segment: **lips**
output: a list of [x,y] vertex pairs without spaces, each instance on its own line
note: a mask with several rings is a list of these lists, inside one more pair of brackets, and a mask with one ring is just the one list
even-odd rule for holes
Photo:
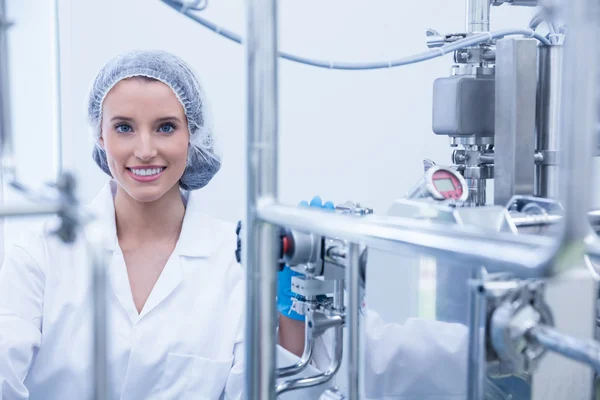
[[137,167],[127,168],[128,174],[135,180],[139,182],[151,182],[156,180],[160,178],[166,169],[166,167],[156,166],[149,166],[145,167]]

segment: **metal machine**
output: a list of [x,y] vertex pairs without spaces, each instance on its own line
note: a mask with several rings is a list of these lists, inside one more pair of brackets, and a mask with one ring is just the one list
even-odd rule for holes
[[[324,267],[321,277],[313,267],[315,258],[306,257],[306,277],[295,281],[296,290],[307,297],[302,306],[311,322],[317,313],[341,319],[348,332],[346,388],[327,391],[321,399],[361,399],[358,341],[360,246],[368,247],[370,262],[373,251],[383,251],[407,259],[431,256],[452,275],[462,274],[465,318],[470,330],[467,385],[469,399],[516,398],[498,382],[511,377],[526,383],[530,399],[591,398],[600,345],[594,339],[597,284],[586,256],[586,244],[594,242],[587,214],[589,199],[589,163],[597,116],[597,52],[584,51],[585,38],[600,32],[600,10],[597,2],[582,0],[567,2],[561,12],[553,1],[540,1],[541,13],[549,21],[550,33],[545,39],[507,38],[488,32],[491,5],[536,6],[538,1],[509,1],[467,0],[467,32],[447,35],[428,31],[428,45],[442,53],[456,51],[451,77],[438,79],[434,84],[433,133],[450,136],[453,165],[446,168],[429,165],[422,182],[405,199],[397,200],[385,215],[346,216],[284,206],[277,202],[277,105],[276,101],[277,73],[276,9],[274,0],[249,1],[247,46],[249,67],[248,197],[245,263],[248,273],[248,368],[247,395],[254,399],[273,399],[282,386],[275,387],[274,378],[282,372],[273,369],[275,311],[270,312],[275,294],[274,266],[279,263],[277,226],[313,234],[321,245],[335,238],[344,244],[344,264],[348,304],[341,315],[338,306],[327,310],[313,296],[331,292]],[[567,14],[568,38],[564,49],[553,17]],[[339,306],[341,273],[328,275],[336,282],[333,299]],[[486,199],[486,180],[494,179],[494,205]],[[316,253],[325,266],[328,249]],[[570,138],[557,144],[557,134]],[[559,229],[547,227],[561,219]],[[291,380],[286,389],[300,386]],[[561,353],[562,359],[546,352]],[[447,299],[457,298],[447,291]],[[523,35],[534,36],[533,29]]]

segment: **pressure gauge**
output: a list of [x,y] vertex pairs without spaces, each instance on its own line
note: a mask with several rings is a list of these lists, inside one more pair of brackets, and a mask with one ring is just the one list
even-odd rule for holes
[[451,168],[434,165],[427,169],[423,178],[419,184],[409,193],[407,197],[412,199],[419,198],[430,198],[441,201],[445,200],[464,201],[468,198],[468,190],[466,190],[466,182],[459,172]]

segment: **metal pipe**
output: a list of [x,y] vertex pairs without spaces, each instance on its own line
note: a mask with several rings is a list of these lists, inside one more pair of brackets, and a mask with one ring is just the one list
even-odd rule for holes
[[93,220],[84,225],[83,230],[83,238],[86,246],[86,250],[92,266],[92,281],[93,325],[93,381],[94,400],[105,400],[109,398],[109,378],[107,356],[108,340],[107,336],[108,310],[107,303],[108,299],[107,292],[108,285],[107,278],[107,261],[104,249],[106,248],[104,241],[105,239],[102,227],[98,225],[97,220]]
[[484,206],[486,203],[486,179],[469,178],[465,178],[467,184],[468,192],[468,198],[465,204],[471,207]]
[[276,269],[279,259],[277,244],[279,228],[257,219],[256,209],[260,200],[274,201],[277,197],[277,36],[276,0],[248,0],[247,5],[247,108],[247,201],[244,244],[243,259],[247,275],[245,370],[245,397],[254,400],[273,400],[275,396],[276,344],[276,325],[277,321],[275,304],[276,288]]
[[[562,77],[563,45],[538,46],[538,83],[537,96],[536,151],[544,153],[548,151],[555,152],[559,149],[560,116],[561,104],[561,81]],[[559,164],[544,163],[536,166],[536,192],[536,196],[558,199],[559,195]]]
[[[311,377],[285,381],[278,384],[276,388],[276,393],[278,396],[283,393],[288,391],[316,386],[327,382],[332,379],[340,368],[343,355],[343,331],[344,319],[340,316],[328,317],[328,323],[335,324],[333,340],[333,355],[327,370],[323,373]],[[343,281],[335,281],[333,303],[336,310],[343,308],[344,300],[344,292]]]
[[0,0],[0,156],[4,178],[7,183],[14,180],[16,165],[13,145],[12,124],[12,116],[10,104],[10,92],[9,61],[8,30],[11,24],[8,20],[7,11],[5,0]]
[[343,327],[339,326],[334,328],[335,330],[333,341],[333,345],[334,353],[327,370],[323,373],[315,376],[282,382],[276,386],[276,391],[277,396],[289,391],[299,389],[317,386],[327,382],[333,378],[339,369],[343,354]]
[[536,226],[549,225],[558,223],[563,220],[562,216],[558,215],[538,214],[540,215],[533,215],[511,216],[511,220],[517,228],[522,227],[531,227]]
[[284,378],[298,374],[306,368],[312,359],[314,344],[313,330],[314,318],[313,319],[314,312],[310,311],[306,318],[305,329],[305,340],[303,353],[300,359],[294,364],[290,366],[279,368],[276,371],[277,378]]
[[571,0],[566,8],[567,12],[568,39],[564,47],[564,78],[562,82],[562,100],[560,117],[561,129],[560,147],[564,152],[564,156],[561,160],[560,190],[565,219],[563,237],[565,247],[571,245],[580,246],[590,232],[590,228],[587,215],[591,198],[590,193],[592,150],[597,117],[598,64],[600,52],[590,51],[587,39],[600,36],[600,3],[596,0]]
[[61,210],[62,206],[58,204],[39,204],[41,205],[25,206],[5,206],[0,208],[0,218],[7,217],[30,217],[57,214]]
[[467,17],[466,24],[466,31],[469,33],[486,32],[490,31],[490,11],[491,7],[490,0],[466,0],[466,13]]
[[348,296],[348,306],[346,314],[346,320],[348,336],[347,356],[348,392],[348,400],[359,400],[361,396],[360,378],[359,374],[360,366],[360,327],[359,323],[360,309],[360,297],[359,293],[360,283],[360,256],[358,244],[349,244],[348,253],[348,267],[346,271],[347,288]]
[[53,67],[54,83],[54,98],[55,102],[54,113],[54,164],[55,180],[58,181],[63,172],[63,156],[62,149],[63,145],[62,134],[62,87],[61,64],[60,29],[60,17],[59,0],[52,1],[53,11],[53,43],[54,63]]
[[477,400],[484,399],[484,391],[486,379],[486,369],[481,366],[486,366],[486,335],[487,297],[481,281],[482,275],[482,268],[474,268],[472,276],[471,285],[469,285],[469,344],[467,374],[467,400]]
[[565,335],[548,326],[536,326],[527,332],[526,336],[531,340],[532,339],[547,349],[571,359],[584,363],[590,366],[600,373],[600,343],[593,340],[582,340],[573,338]]
[[553,242],[551,238],[528,235],[515,236],[509,233],[500,233],[484,231],[476,228],[423,220],[395,217],[363,216],[359,218],[307,208],[303,208],[273,204],[258,206],[257,214],[259,218],[271,223],[328,237],[338,237],[388,252],[406,254],[407,248],[414,247],[426,250],[433,255],[445,256],[451,254],[467,263],[455,263],[470,268],[469,261],[478,260],[484,262],[490,271],[495,267],[522,277],[544,276],[551,272],[548,264]]

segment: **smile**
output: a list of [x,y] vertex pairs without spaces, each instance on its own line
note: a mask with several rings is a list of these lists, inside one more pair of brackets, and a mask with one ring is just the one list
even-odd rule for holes
[[127,168],[129,175],[134,179],[141,182],[147,182],[155,180],[159,178],[167,167],[156,167],[154,168]]

